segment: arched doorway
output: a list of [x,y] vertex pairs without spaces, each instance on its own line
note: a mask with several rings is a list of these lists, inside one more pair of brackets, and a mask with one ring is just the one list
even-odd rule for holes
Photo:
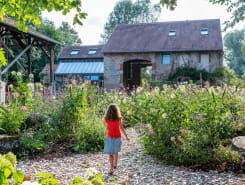
[[135,88],[139,86],[141,86],[142,80],[142,69],[143,69],[149,66],[152,66],[152,64],[150,61],[142,60],[131,60],[123,63],[123,83],[124,87],[131,89]]

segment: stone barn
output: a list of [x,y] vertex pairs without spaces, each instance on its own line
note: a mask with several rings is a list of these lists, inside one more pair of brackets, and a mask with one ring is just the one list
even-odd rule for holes
[[153,80],[166,78],[178,68],[176,67],[185,66],[193,67],[197,69],[204,69],[209,72],[213,72],[217,67],[223,65],[223,47],[220,22],[220,19],[212,19],[208,20],[203,20],[183,21],[150,23],[118,25],[115,29],[106,45],[105,44],[103,49],[104,59],[104,88],[111,89],[122,87],[127,87],[132,88],[141,84],[141,69],[150,66],[152,69],[152,78]]

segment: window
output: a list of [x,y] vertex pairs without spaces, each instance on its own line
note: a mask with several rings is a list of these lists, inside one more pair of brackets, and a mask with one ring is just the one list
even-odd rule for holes
[[72,49],[72,52],[71,50],[70,55],[77,55],[79,53],[80,49]]
[[91,80],[96,81],[100,80],[99,79],[99,76],[91,76]]
[[97,50],[97,48],[91,48],[88,50],[88,54],[95,54]]
[[170,60],[171,62],[170,58],[170,54],[163,54],[162,57],[162,64],[170,64]]
[[168,33],[168,35],[171,36],[169,37],[176,36],[176,30],[170,30]]
[[208,35],[208,28],[203,28],[200,30],[200,34],[203,35]]

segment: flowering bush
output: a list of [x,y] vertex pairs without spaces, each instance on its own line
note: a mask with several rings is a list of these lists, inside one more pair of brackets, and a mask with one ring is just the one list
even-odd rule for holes
[[[189,165],[196,164],[200,164],[212,161],[217,161],[217,149],[224,140],[230,139],[240,133],[244,128],[244,124],[240,125],[244,120],[245,88],[227,87],[229,86],[219,87],[208,87],[203,88],[190,84],[188,85],[179,85],[174,88],[165,85],[162,92],[158,87],[150,91],[144,90],[140,93],[134,96],[135,103],[132,115],[134,119],[132,121],[142,124],[139,129],[143,136],[142,139],[145,147],[145,151],[157,155],[168,162],[174,164],[184,164]],[[234,155],[238,162],[241,158],[237,155]]]

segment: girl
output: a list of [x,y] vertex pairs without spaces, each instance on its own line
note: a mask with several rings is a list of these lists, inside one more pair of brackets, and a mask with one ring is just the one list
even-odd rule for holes
[[129,139],[122,124],[122,118],[119,107],[115,104],[110,104],[108,108],[104,117],[104,125],[108,126],[107,127],[107,137],[105,141],[104,148],[104,152],[105,154],[109,154],[109,158],[110,166],[109,174],[113,175],[114,170],[117,166],[118,156],[118,152],[120,152],[121,148],[121,142],[122,144],[121,137],[121,132],[123,133],[126,138],[127,141],[129,141]]

